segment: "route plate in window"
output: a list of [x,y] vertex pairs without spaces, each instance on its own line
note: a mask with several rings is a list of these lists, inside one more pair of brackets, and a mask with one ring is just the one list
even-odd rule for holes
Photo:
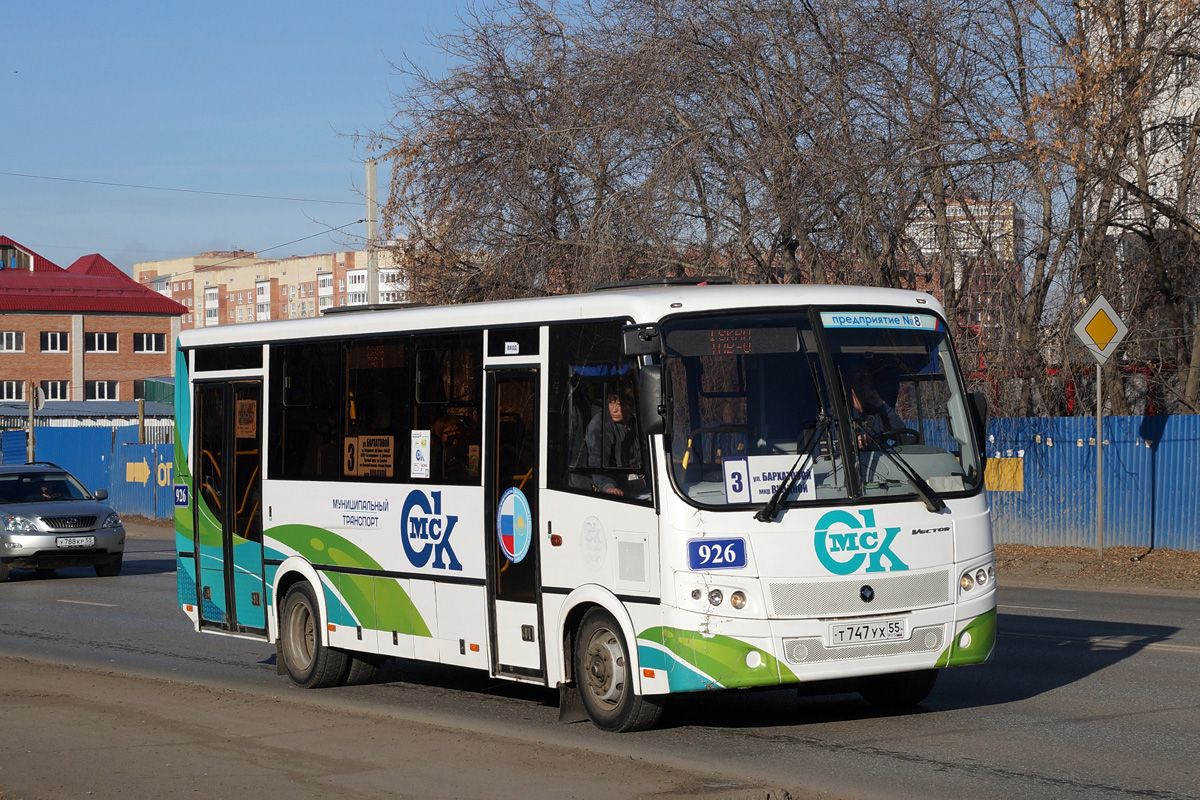
[[829,646],[851,645],[887,641],[900,641],[908,638],[907,620],[903,618],[876,620],[857,623],[831,625],[829,629]]
[[59,548],[88,547],[95,545],[95,536],[77,536],[75,537],[57,537],[56,543]]

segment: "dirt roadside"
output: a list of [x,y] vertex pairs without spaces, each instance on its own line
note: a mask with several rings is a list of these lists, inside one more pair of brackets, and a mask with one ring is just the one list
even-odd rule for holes
[[586,752],[545,741],[527,741],[487,732],[443,728],[382,713],[374,714],[272,696],[0,657],[0,800],[56,800],[63,797],[208,799],[228,797],[345,798],[480,798],[522,800],[533,798],[698,798],[702,800],[836,800],[831,795],[793,790],[626,756]]
[[1200,596],[1200,552],[1162,549],[1147,552],[1146,548],[1117,547],[1105,548],[1102,558],[1095,548],[1053,547],[1007,544],[997,544],[995,548],[999,586],[1024,586],[1040,588],[1095,590],[1190,596]]

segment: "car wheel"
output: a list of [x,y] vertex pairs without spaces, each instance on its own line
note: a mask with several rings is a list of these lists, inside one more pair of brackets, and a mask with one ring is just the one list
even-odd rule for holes
[[0,561],[0,582],[6,582],[9,578],[11,571],[11,566],[7,563]]
[[346,653],[324,645],[321,640],[322,623],[316,597],[310,585],[305,581],[293,586],[288,592],[284,602],[280,626],[281,652],[286,670],[292,681],[301,688],[322,688],[335,685],[342,681],[347,674]]
[[575,679],[581,700],[590,719],[599,728],[615,732],[626,732],[644,730],[653,726],[662,714],[662,698],[638,695],[634,688],[634,678],[630,670],[629,651],[619,625],[606,611],[596,608],[586,614],[579,629],[575,644]]
[[123,554],[116,555],[116,557],[104,562],[94,565],[94,569],[97,575],[101,577],[115,577],[119,575],[122,568],[123,560]]

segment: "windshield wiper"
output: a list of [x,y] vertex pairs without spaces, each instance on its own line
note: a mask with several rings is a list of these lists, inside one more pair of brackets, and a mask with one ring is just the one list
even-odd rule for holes
[[[817,424],[810,432],[808,437],[798,451],[798,458],[764,507],[755,514],[755,519],[764,522],[774,521],[781,503],[791,491],[798,477],[800,464],[808,456],[811,462],[811,452],[816,444],[820,442],[821,437],[830,424],[832,419],[822,410],[818,418]],[[810,477],[815,480],[811,473],[810,469]]]
[[946,503],[941,497],[911,466],[893,446],[867,429],[861,420],[855,419],[851,423],[855,431],[865,436],[886,456],[901,470],[913,486],[929,511],[936,513],[946,508]]

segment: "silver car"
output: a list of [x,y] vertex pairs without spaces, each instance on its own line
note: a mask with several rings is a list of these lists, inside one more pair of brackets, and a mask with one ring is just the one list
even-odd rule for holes
[[119,515],[103,502],[109,496],[103,489],[92,494],[67,471],[50,463],[34,463],[16,466],[0,466],[0,582],[7,581],[12,569],[28,569],[48,572],[60,567],[93,566],[98,576],[109,577],[119,575],[122,565],[126,534]]

